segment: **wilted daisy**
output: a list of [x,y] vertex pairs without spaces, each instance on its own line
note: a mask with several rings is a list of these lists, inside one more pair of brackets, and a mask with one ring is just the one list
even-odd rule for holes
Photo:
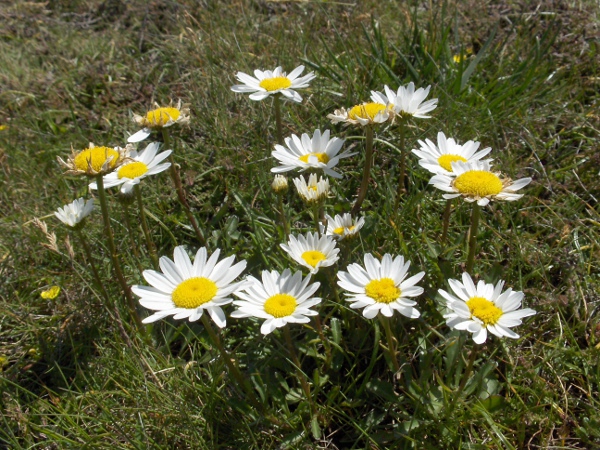
[[500,200],[513,201],[521,198],[524,194],[515,194],[516,191],[521,189],[533,180],[529,177],[520,179],[513,182],[510,178],[501,178],[500,172],[491,172],[489,160],[483,161],[473,161],[466,163],[458,161],[451,163],[453,173],[455,177],[443,174],[434,175],[429,183],[441,190],[449,193],[442,196],[447,199],[455,198],[461,196],[468,202],[476,202],[481,206],[485,206],[492,200]]
[[136,285],[132,287],[133,293],[140,297],[140,304],[146,308],[153,310],[157,312],[141,321],[145,323],[151,323],[173,314],[175,320],[188,318],[190,322],[199,320],[205,310],[217,325],[222,328],[226,325],[226,318],[221,307],[232,302],[230,295],[234,291],[242,286],[243,282],[232,283],[243,271],[246,266],[246,260],[233,265],[235,257],[230,256],[218,262],[220,252],[219,248],[207,259],[207,250],[203,247],[198,250],[193,265],[183,246],[177,246],[174,251],[174,261],[164,256],[160,258],[159,262],[162,273],[152,270],[145,270],[142,275],[151,286]]
[[439,132],[437,136],[437,145],[428,139],[424,141],[419,140],[420,150],[414,149],[411,152],[419,157],[419,165],[432,173],[437,174],[439,173],[449,175],[453,173],[451,163],[456,161],[465,162],[469,162],[479,160],[485,156],[491,151],[491,146],[477,152],[480,142],[470,140],[463,144],[459,144],[452,138],[447,138],[443,132]]
[[499,337],[519,338],[519,336],[509,328],[522,324],[522,318],[536,314],[534,310],[529,308],[519,309],[524,296],[523,292],[513,291],[509,287],[503,294],[504,281],[500,281],[495,285],[480,280],[476,287],[469,274],[465,272],[462,276],[462,282],[453,279],[447,280],[455,296],[441,289],[437,290],[447,302],[446,307],[452,311],[444,316],[449,327],[459,330],[466,330],[473,334],[473,341],[480,345],[486,341],[488,331]]
[[376,103],[381,104],[386,104],[393,114],[402,117],[412,116],[418,118],[430,118],[427,114],[436,108],[438,100],[437,98],[424,101],[428,95],[431,87],[415,89],[414,83],[410,82],[406,87],[400,86],[396,93],[386,85],[384,88],[385,94],[374,91],[371,92],[371,100]]
[[[160,144],[157,142],[152,142],[143,151],[139,153],[132,151],[129,158],[115,171],[109,174],[104,177],[104,187],[107,188],[122,185],[120,191],[124,194],[129,194],[135,185],[139,183],[145,177],[163,172],[171,166],[170,162],[159,164],[172,153],[172,150],[167,150],[157,155]],[[97,189],[97,184],[94,182],[88,186],[93,190]]]
[[296,135],[286,138],[285,141],[286,146],[280,145],[275,145],[275,151],[272,152],[272,156],[280,161],[280,166],[272,168],[271,171],[275,173],[280,173],[298,169],[302,171],[309,169],[323,170],[325,174],[337,178],[342,178],[342,175],[333,170],[340,160],[356,154],[346,151],[338,155],[338,153],[344,143],[344,139],[334,138],[330,138],[330,131],[326,130],[322,135],[318,128],[314,133],[312,138],[306,133],[302,134],[301,138]]
[[66,174],[77,175],[84,175],[92,177],[108,174],[117,168],[129,154],[129,147],[124,148],[116,147],[95,146],[92,142],[88,148],[78,152],[72,151],[71,155],[66,162],[59,157],[57,158],[60,164],[68,169]]
[[276,271],[262,271],[262,281],[251,276],[247,276],[247,283],[242,290],[238,290],[233,294],[241,299],[232,303],[239,308],[232,313],[231,317],[239,318],[254,317],[266,319],[261,328],[261,333],[265,335],[289,323],[306,323],[310,321],[309,316],[315,316],[319,313],[309,308],[321,303],[321,298],[311,296],[317,291],[320,284],[318,282],[310,284],[310,275],[303,279],[300,270],[292,275],[291,269],[285,269],[281,275]]
[[391,117],[390,110],[387,105],[386,101],[382,102],[373,102],[356,105],[347,110],[343,108],[335,110],[333,114],[328,114],[327,117],[334,123],[344,122],[344,126],[353,125],[359,125],[363,126],[384,123]]
[[310,174],[308,181],[302,176],[293,179],[294,184],[299,194],[305,202],[310,203],[320,202],[326,198],[329,194],[329,179],[321,177],[317,180],[317,174]]
[[155,103],[156,108],[149,111],[144,115],[134,114],[133,119],[143,128],[129,137],[128,142],[133,143],[143,141],[151,134],[152,130],[157,130],[179,124],[183,125],[189,123],[189,108],[179,100],[176,106],[171,105],[165,107],[161,107]]
[[268,70],[263,71],[259,70],[254,71],[255,78],[243,72],[238,72],[236,75],[237,80],[244,84],[231,86],[231,90],[238,93],[251,93],[249,98],[257,101],[262,100],[270,95],[281,94],[292,101],[301,102],[303,98],[294,90],[308,87],[310,82],[316,77],[312,71],[303,77],[298,76],[303,72],[305,67],[302,65],[296,68],[288,75],[283,71],[281,65],[272,71]]
[[415,286],[423,277],[426,272],[421,272],[405,280],[411,261],[404,262],[403,256],[398,256],[392,259],[391,255],[385,253],[381,262],[368,253],[364,255],[365,268],[357,264],[352,264],[347,267],[348,272],[338,271],[338,285],[350,293],[346,300],[353,303],[349,306],[354,309],[363,308],[363,316],[372,320],[380,312],[387,317],[391,317],[395,310],[408,318],[416,318],[420,316],[420,312],[415,308],[416,302],[407,298],[421,295],[425,289]]
[[325,234],[339,240],[346,238],[349,238],[357,236],[358,232],[363,226],[365,221],[363,216],[353,220],[350,213],[346,213],[342,215],[336,215],[332,218],[330,215],[325,215],[327,222],[327,227],[322,227]]
[[319,237],[318,233],[309,233],[305,236],[301,235],[297,238],[291,235],[287,244],[280,244],[283,249],[296,261],[310,270],[310,273],[315,274],[322,267],[327,267],[333,265],[339,258],[338,256],[339,250],[336,246],[336,242],[329,236],[324,235]]
[[78,198],[71,203],[66,205],[62,208],[59,208],[54,214],[58,219],[66,225],[72,228],[76,227],[79,224],[91,213],[94,207],[94,203],[92,199],[85,201],[84,198]]

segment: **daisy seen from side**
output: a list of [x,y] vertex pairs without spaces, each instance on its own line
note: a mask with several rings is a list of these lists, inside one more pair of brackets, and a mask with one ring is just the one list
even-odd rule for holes
[[327,235],[339,240],[356,237],[359,231],[363,226],[365,222],[364,217],[357,218],[353,219],[350,213],[345,213],[345,214],[332,217],[326,214],[325,217],[327,221],[327,227],[322,227],[322,231]]
[[309,175],[308,181],[302,176],[293,179],[293,181],[299,195],[300,195],[304,202],[312,204],[322,201],[329,196],[329,180],[320,176],[317,180],[317,175],[313,173]]
[[176,124],[182,125],[189,124],[190,116],[189,106],[184,105],[180,99],[176,105],[171,104],[167,106],[162,107],[155,103],[155,108],[147,111],[145,115],[134,114],[132,119],[143,128],[128,138],[128,142],[133,143],[142,141],[149,137],[153,130],[158,130],[172,126]]
[[371,92],[371,100],[376,103],[388,105],[388,108],[394,116],[398,116],[402,118],[408,117],[423,118],[431,118],[427,114],[432,111],[437,107],[438,99],[436,98],[424,101],[429,94],[431,86],[424,88],[415,89],[415,84],[411,81],[408,85],[399,87],[396,93],[386,85],[384,88],[385,93],[374,91]]
[[495,286],[481,280],[475,285],[470,275],[465,272],[462,276],[462,282],[452,279],[448,281],[453,294],[441,289],[437,290],[446,302],[446,306],[450,312],[444,315],[448,326],[458,330],[465,330],[473,334],[474,343],[482,344],[486,341],[488,332],[498,337],[520,338],[511,328],[522,324],[522,318],[537,314],[535,310],[528,308],[519,309],[525,294],[519,291],[514,291],[510,288],[503,292],[504,281],[500,280]]
[[90,215],[94,208],[94,203],[92,199],[84,200],[84,198],[78,198],[71,203],[66,205],[54,212],[55,217],[69,227],[74,228],[81,224],[86,217]]
[[339,259],[338,254],[340,250],[336,246],[336,242],[330,236],[324,235],[320,237],[318,233],[309,233],[297,237],[290,235],[289,240],[287,244],[280,244],[281,248],[288,253],[289,256],[304,267],[308,268],[311,274],[315,274],[323,267],[328,267],[334,264]]
[[337,109],[331,114],[326,115],[331,121],[333,124],[342,122],[344,126],[354,125],[359,126],[363,126],[380,124],[385,122],[392,117],[386,101],[381,102],[369,102],[356,105],[347,110],[344,108]]
[[242,72],[236,73],[236,79],[243,84],[231,86],[231,90],[237,93],[250,93],[249,98],[252,100],[259,101],[264,99],[271,95],[282,94],[285,98],[298,103],[302,102],[302,98],[295,90],[308,87],[311,81],[317,76],[312,72],[300,77],[305,67],[301,65],[297,67],[288,75],[283,71],[281,66],[277,67],[272,71],[268,70],[263,71],[258,69],[254,71],[254,77]]
[[57,158],[59,163],[64,167],[68,169],[65,173],[71,175],[94,177],[107,174],[118,168],[128,156],[131,149],[128,145],[125,148],[117,147],[95,146],[93,143],[89,143],[89,147],[78,152],[72,151],[72,153],[66,161],[59,157]]

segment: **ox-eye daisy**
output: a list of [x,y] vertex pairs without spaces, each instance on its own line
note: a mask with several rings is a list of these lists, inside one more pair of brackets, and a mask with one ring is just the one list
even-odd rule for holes
[[402,117],[412,116],[418,118],[430,118],[427,114],[436,108],[438,100],[437,98],[424,101],[430,92],[431,85],[424,89],[420,88],[415,91],[414,83],[410,82],[406,87],[400,86],[396,93],[386,85],[384,88],[385,94],[374,91],[371,92],[371,100],[376,103],[384,104],[388,105],[388,109],[395,115]]
[[356,105],[349,109],[341,108],[326,116],[334,123],[344,122],[344,126],[353,125],[357,125],[364,126],[384,123],[391,117],[390,110],[387,105],[386,101],[381,102],[372,102]]
[[437,136],[437,145],[428,139],[418,141],[421,147],[420,150],[414,149],[411,152],[419,157],[419,165],[434,174],[442,173],[440,174],[450,175],[453,173],[451,163],[456,161],[465,162],[469,162],[479,160],[485,156],[491,151],[491,146],[479,151],[480,142],[469,140],[463,144],[459,144],[452,138],[447,138],[443,132],[439,132]]
[[503,294],[504,281],[500,281],[495,285],[480,280],[476,286],[467,272],[462,274],[462,282],[453,279],[447,280],[455,296],[441,289],[437,290],[447,302],[446,306],[451,312],[444,315],[449,327],[459,330],[466,330],[473,334],[474,343],[481,344],[487,340],[487,331],[499,337],[520,338],[510,328],[521,324],[524,317],[536,314],[534,310],[529,308],[519,309],[524,296],[523,292],[513,291],[509,287]]
[[324,200],[329,194],[329,180],[321,176],[317,181],[317,175],[313,173],[309,175],[308,183],[302,175],[292,180],[301,198],[307,203],[315,203]]
[[231,90],[238,93],[251,93],[249,98],[257,101],[262,100],[271,95],[280,94],[289,99],[298,103],[302,101],[302,97],[294,90],[308,87],[310,82],[316,77],[312,71],[303,77],[298,77],[304,70],[304,65],[296,67],[288,76],[282,69],[282,67],[277,67],[273,71],[269,70],[262,71],[258,69],[254,71],[255,78],[243,72],[238,72],[236,75],[237,80],[244,84],[231,86]]
[[58,219],[66,225],[72,228],[76,227],[79,224],[91,213],[94,207],[94,203],[92,199],[86,201],[82,198],[78,198],[71,203],[59,208],[54,214]]
[[466,163],[458,161],[451,163],[454,176],[443,174],[434,175],[429,182],[437,188],[448,193],[443,195],[446,200],[462,196],[467,202],[476,202],[481,206],[485,206],[492,200],[500,200],[513,201],[521,198],[524,194],[516,194],[515,191],[519,190],[530,183],[532,179],[528,177],[513,181],[509,178],[502,178],[500,173],[491,171],[489,161],[473,161]]
[[336,242],[329,236],[324,235],[319,238],[318,233],[309,233],[305,236],[299,235],[297,239],[295,236],[291,235],[287,244],[280,244],[283,249],[296,261],[310,270],[310,273],[315,274],[322,267],[327,267],[333,265],[339,258],[338,256],[339,250],[336,246]]
[[279,145],[275,145],[275,151],[272,152],[272,156],[280,161],[280,166],[272,168],[271,171],[275,173],[280,173],[298,169],[302,171],[309,169],[323,170],[325,174],[335,178],[342,178],[342,175],[333,170],[341,158],[346,158],[356,154],[348,151],[338,154],[344,142],[344,139],[334,138],[330,138],[330,131],[326,130],[322,135],[318,128],[314,133],[312,137],[305,133],[300,137],[293,135],[285,139],[286,146]]
[[174,261],[164,256],[160,258],[159,262],[162,273],[152,270],[145,270],[142,274],[151,287],[138,285],[132,287],[133,293],[140,297],[140,304],[144,307],[158,312],[144,319],[142,323],[151,323],[171,315],[176,319],[184,319],[188,318],[190,322],[196,321],[201,318],[205,310],[217,325],[222,328],[226,325],[226,318],[221,307],[232,302],[231,294],[244,283],[232,283],[243,271],[246,266],[246,260],[233,265],[235,257],[230,256],[218,262],[220,252],[218,248],[207,261],[207,250],[203,247],[198,250],[193,265],[183,246],[177,246],[174,251]]
[[281,275],[276,271],[262,271],[262,281],[251,276],[247,276],[247,282],[242,290],[238,290],[233,294],[241,299],[232,303],[239,308],[230,315],[235,318],[255,317],[265,319],[261,327],[261,333],[265,335],[289,323],[306,323],[310,321],[309,316],[316,316],[319,312],[309,309],[321,302],[321,298],[312,297],[320,285],[318,282],[310,284],[310,275],[303,279],[300,271],[296,272],[292,275],[290,269],[285,269]]
[[151,134],[152,130],[158,130],[169,127],[176,124],[185,124],[189,123],[189,108],[179,100],[176,106],[170,105],[165,107],[161,107],[155,103],[156,108],[148,111],[144,116],[140,115],[134,114],[133,119],[143,128],[129,137],[128,142],[133,143],[143,141]]
[[346,300],[353,303],[349,306],[354,309],[364,308],[363,313],[364,317],[371,319],[375,318],[379,312],[389,318],[396,311],[409,318],[416,318],[420,316],[420,312],[415,308],[416,302],[407,298],[421,295],[425,289],[415,286],[423,277],[426,272],[421,272],[405,280],[411,261],[404,262],[403,256],[398,256],[393,259],[391,255],[385,254],[380,262],[368,252],[364,256],[365,269],[358,264],[352,264],[347,267],[348,272],[340,271],[337,275],[339,280],[338,285],[350,293]]
[[[121,185],[121,193],[128,194],[132,191],[133,187],[138,184],[145,177],[163,172],[171,166],[171,163],[159,164],[170,155],[173,150],[167,150],[157,155],[160,143],[154,142],[148,145],[143,151],[138,154],[133,150],[126,162],[115,171],[109,174],[104,177],[104,187],[108,188]],[[97,189],[97,183],[93,182],[88,186],[93,190]]]
[[351,238],[357,236],[359,231],[363,226],[365,221],[363,216],[353,220],[350,213],[346,213],[342,215],[336,215],[333,218],[329,215],[325,215],[327,222],[327,226],[326,228],[322,226],[322,231],[327,235],[339,240],[346,238]]
[[130,149],[128,145],[126,148],[114,147],[96,146],[91,142],[88,148],[75,153],[74,149],[66,162],[59,157],[57,158],[60,164],[68,169],[66,174],[73,175],[85,175],[89,177],[94,177],[107,174],[116,169],[124,160],[128,156]]

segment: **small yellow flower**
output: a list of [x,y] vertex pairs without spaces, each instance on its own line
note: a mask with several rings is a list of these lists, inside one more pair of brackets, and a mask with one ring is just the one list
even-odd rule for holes
[[60,287],[55,285],[46,290],[41,292],[40,296],[44,299],[50,300],[54,300],[59,295],[60,291]]
[[0,131],[6,130],[9,127],[5,124],[1,124],[3,125],[0,125]]

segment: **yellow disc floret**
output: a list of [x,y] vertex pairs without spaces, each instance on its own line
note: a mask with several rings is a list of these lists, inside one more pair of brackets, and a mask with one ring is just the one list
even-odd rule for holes
[[146,126],[153,127],[162,127],[166,125],[169,121],[176,121],[180,117],[180,113],[179,109],[172,107],[161,107],[150,111],[146,113],[145,122]]
[[499,194],[503,188],[502,180],[498,176],[491,172],[479,170],[473,170],[464,173],[456,177],[453,183],[453,185],[461,194],[469,196],[482,198],[488,196]]
[[313,268],[316,267],[319,262],[325,260],[327,256],[323,253],[319,251],[315,250],[311,250],[305,252],[301,255],[302,259]]
[[444,154],[438,158],[438,164],[444,169],[450,172],[453,172],[451,164],[453,162],[459,161],[462,162],[468,162],[466,161],[468,160],[461,156],[452,154]]
[[333,230],[333,233],[337,235],[343,235],[345,230],[350,233],[356,228],[354,227],[356,226],[352,225],[348,227],[338,227]]
[[217,293],[218,289],[216,284],[208,278],[202,277],[194,277],[186,280],[178,285],[171,295],[172,300],[176,307],[191,309],[196,308],[212,300]]
[[82,150],[73,158],[73,163],[78,171],[95,174],[102,171],[105,164],[106,164],[109,159],[110,161],[107,165],[107,169],[112,169],[116,166],[118,161],[119,161],[120,155],[118,151],[112,148],[100,146],[102,147],[94,147]]
[[401,294],[401,290],[397,287],[392,279],[386,277],[379,279],[370,281],[365,287],[365,292],[367,296],[375,300],[376,302],[389,304],[397,300]]
[[123,165],[118,169],[117,173],[118,179],[126,178],[133,179],[141,176],[148,172],[148,166],[144,163],[140,161],[136,161],[131,163]]
[[269,314],[276,318],[286,317],[294,313],[296,309],[297,304],[296,299],[294,296],[287,294],[277,294],[272,296],[267,299],[264,305],[264,311]]
[[476,317],[483,322],[485,326],[496,324],[504,312],[492,302],[482,297],[471,297],[466,303],[470,310],[472,317]]
[[286,77],[273,77],[271,78],[266,78],[262,80],[259,84],[260,87],[270,92],[289,88],[293,83]]
[[348,113],[348,118],[352,120],[357,120],[357,118],[374,120],[378,113],[385,111],[386,107],[384,104],[371,102],[359,105],[352,107]]
[[325,153],[308,153],[310,154],[303,155],[299,158],[301,162],[308,163],[309,157],[313,156],[317,158],[319,163],[327,164],[329,162],[329,158],[327,154]]

